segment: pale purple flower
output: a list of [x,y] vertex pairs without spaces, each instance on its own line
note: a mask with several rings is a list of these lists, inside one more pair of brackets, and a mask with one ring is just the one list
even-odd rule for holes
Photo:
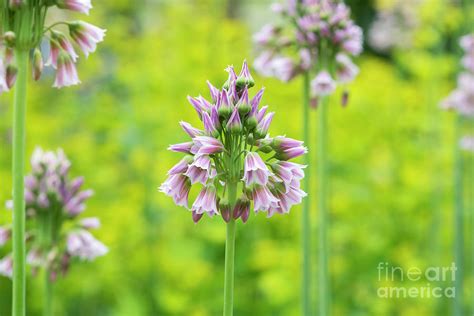
[[77,21],[79,22],[69,23],[69,31],[72,38],[79,46],[83,52],[86,57],[91,53],[95,51],[98,43],[103,41],[105,36],[106,30],[100,28],[88,23],[81,21]]
[[45,65],[51,66],[56,69],[58,65],[58,59],[61,52],[63,52],[68,55],[74,63],[76,62],[79,57],[76,52],[70,41],[60,32],[52,31],[51,35],[50,46],[50,52],[49,57]]
[[263,51],[255,60],[253,66],[257,72],[264,76],[268,77],[273,76],[274,71],[273,70],[272,65],[273,53],[269,51]]
[[0,227],[0,246],[2,246],[6,244],[11,237],[11,229],[6,227]]
[[297,187],[293,187],[291,186],[287,192],[280,192],[275,196],[279,199],[278,205],[274,205],[268,209],[268,217],[272,217],[275,213],[284,214],[289,213],[290,209],[293,205],[300,204],[303,198],[307,196],[307,195],[304,191]]
[[244,61],[241,72],[236,80],[236,86],[239,88],[250,88],[254,86],[255,82],[250,73],[247,62],[245,59]]
[[59,8],[66,9],[83,13],[88,15],[90,10],[92,7],[91,0],[57,0],[56,3]]
[[469,34],[461,37],[460,41],[460,45],[463,49],[464,51],[468,53],[470,52],[474,52],[474,34]]
[[2,58],[0,58],[0,95],[5,92],[7,92],[10,90],[7,84],[6,77],[6,66]]
[[264,187],[268,182],[268,178],[271,173],[268,169],[265,163],[257,152],[250,152],[245,156],[244,167],[244,175],[243,180],[248,187],[254,184],[258,184]]
[[339,54],[336,56],[337,66],[337,78],[339,82],[344,83],[348,83],[352,81],[358,74],[359,73],[359,69],[346,54]]
[[219,98],[220,92],[210,81],[207,81],[207,84],[209,88],[211,97],[214,102],[217,102]]
[[216,193],[216,189],[212,186],[207,186],[202,189],[192,206],[192,211],[198,214],[202,214],[206,213],[210,216],[217,215],[218,213],[217,206]]
[[170,145],[168,149],[175,152],[187,153],[191,153],[191,150],[194,144],[193,142],[184,142],[186,143],[182,143],[171,145]]
[[67,54],[62,51],[59,54],[57,64],[57,70],[56,79],[53,87],[59,88],[71,86],[81,83],[78,77],[77,71],[74,63],[71,57]]
[[270,125],[273,119],[273,117],[275,113],[273,112],[271,112],[264,116],[263,119],[260,120],[257,127],[257,133],[262,136],[266,136],[268,132]]
[[336,84],[330,74],[326,71],[321,71],[311,82],[311,88],[313,95],[318,96],[325,96],[329,95],[335,90],[336,86]]
[[190,163],[191,164],[193,161],[193,156],[185,156],[182,160],[175,165],[168,171],[168,175],[172,175],[181,174],[185,173],[188,169]]
[[10,278],[12,277],[13,271],[13,259],[11,255],[9,255],[0,260],[0,275]]
[[227,128],[231,131],[235,133],[239,133],[242,129],[242,123],[240,117],[239,112],[237,107],[235,107],[229,120],[227,124]]
[[175,174],[169,176],[165,182],[160,186],[159,191],[164,193],[169,196],[173,198],[174,202],[179,206],[188,207],[188,200],[189,192],[191,188],[191,184],[189,178],[182,174]]
[[279,159],[284,160],[289,160],[297,157],[307,153],[307,148],[303,146],[303,142],[285,137],[279,136],[274,138],[272,145],[276,152]]
[[100,220],[96,217],[92,217],[90,218],[85,218],[81,220],[80,221],[80,226],[85,229],[95,229],[100,228],[101,225]]
[[209,135],[215,136],[219,134],[219,132],[216,127],[213,120],[212,120],[210,116],[207,112],[203,112],[202,117],[205,129]]
[[252,192],[252,196],[254,203],[254,209],[256,212],[259,211],[267,211],[272,207],[274,207],[278,205],[279,201],[270,191],[267,186],[260,186],[256,185],[253,190]]
[[195,157],[194,161],[192,163],[184,174],[186,176],[190,179],[191,185],[196,183],[200,183],[205,185],[207,181],[211,174],[211,170],[212,166],[209,156],[205,155],[200,155]]
[[277,176],[284,182],[285,187],[287,193],[290,187],[299,187],[301,181],[304,177],[304,173],[303,169],[307,166],[287,161],[279,161],[271,165],[272,169],[276,176]]
[[264,45],[269,43],[274,38],[277,33],[277,28],[270,24],[266,24],[268,25],[263,26],[261,30],[253,35],[253,39],[257,44]]
[[463,150],[467,151],[474,152],[474,136],[464,136],[460,141],[460,146]]
[[197,147],[197,151],[196,154],[203,154],[207,155],[216,154],[221,152],[225,149],[224,148],[223,144],[217,139],[212,137],[204,136],[198,136],[193,139],[194,143]]
[[287,82],[291,80],[297,73],[296,68],[296,66],[294,62],[291,58],[283,57],[277,57],[272,60],[271,65],[272,72],[275,77],[282,81]]
[[108,248],[102,243],[93,237],[92,234],[85,230],[81,230],[69,234],[67,238],[67,251],[71,256],[76,257],[83,260],[91,261],[98,257],[103,256],[108,253]]
[[76,216],[83,212],[85,209],[85,204],[84,202],[88,199],[93,196],[93,191],[91,190],[86,190],[80,192],[68,200],[64,207],[65,211],[71,216]]

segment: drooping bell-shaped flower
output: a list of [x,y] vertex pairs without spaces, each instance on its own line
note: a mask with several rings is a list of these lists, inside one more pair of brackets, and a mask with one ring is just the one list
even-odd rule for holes
[[92,7],[91,0],[56,0],[56,5],[60,8],[75,11],[86,14],[88,15],[90,10],[92,9]]
[[212,186],[205,186],[201,191],[192,206],[192,211],[198,214],[202,214],[207,213],[210,217],[218,214],[217,206],[216,189]]
[[70,56],[62,51],[60,51],[58,58],[57,65],[58,71],[57,69],[56,79],[53,87],[58,88],[66,87],[76,85],[81,82],[78,77],[77,71],[74,62]]
[[335,90],[336,86],[336,84],[329,73],[326,71],[321,71],[311,82],[311,86],[313,94],[316,96],[325,96],[329,95]]
[[69,23],[69,30],[70,34],[73,39],[79,46],[83,52],[86,57],[91,53],[95,52],[98,43],[102,42],[105,36],[106,30],[100,28],[88,23],[81,21],[76,21],[78,22]]
[[258,153],[253,152],[249,152],[245,157],[244,166],[244,175],[243,180],[248,187],[254,184],[258,184],[264,187],[268,183],[268,179],[270,172],[262,159]]

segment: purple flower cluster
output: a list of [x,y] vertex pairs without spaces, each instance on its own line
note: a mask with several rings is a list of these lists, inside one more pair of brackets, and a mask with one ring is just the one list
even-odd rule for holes
[[471,34],[461,37],[460,44],[463,49],[464,53],[462,60],[462,64],[464,69],[459,75],[456,89],[446,98],[442,102],[441,106],[446,109],[451,109],[456,111],[463,116],[472,117],[474,116],[474,34]]
[[[16,1],[3,1],[0,7],[0,18],[2,22],[0,26],[0,94],[8,91],[13,87],[16,80],[17,69],[14,51],[18,49],[29,51],[34,50],[32,57],[33,77],[35,81],[40,79],[45,63],[40,48],[43,37],[47,38],[50,44],[49,55],[45,64],[56,69],[56,78],[53,86],[59,88],[75,85],[80,83],[75,64],[79,57],[73,45],[74,42],[86,57],[96,49],[97,43],[103,41],[106,31],[91,24],[82,21],[66,22],[58,22],[45,28],[44,23],[45,17],[49,8],[54,6],[65,9],[87,14],[92,7],[91,0],[64,0],[38,1],[33,5],[24,0]],[[53,28],[59,24],[67,25],[69,37]],[[31,25],[22,29],[21,26],[29,21]]]
[[330,0],[288,0],[286,5],[274,4],[272,9],[282,16],[284,22],[277,25],[265,25],[259,32],[254,35],[254,41],[262,50],[260,56],[255,60],[254,67],[262,75],[275,77],[285,82],[289,81],[299,74],[307,72],[316,72],[315,76],[311,83],[312,92],[314,97],[324,96],[333,93],[338,83],[347,83],[353,80],[360,70],[351,60],[351,56],[358,56],[363,50],[363,38],[362,29],[350,19],[350,10],[344,3]]
[[[441,104],[442,108],[456,111],[460,115],[469,119],[474,119],[474,33],[463,36],[460,40],[460,45],[464,52],[461,63],[464,69],[458,76],[457,86],[455,90],[451,92],[449,96],[444,99]],[[461,147],[466,150],[472,151],[472,137],[467,136],[460,141]]]
[[[78,218],[86,208],[85,203],[93,194],[92,190],[81,190],[84,181],[83,177],[69,179],[70,162],[61,149],[56,152],[45,151],[38,147],[34,152],[31,159],[32,173],[25,177],[25,197],[27,220],[27,246],[29,250],[27,261],[35,270],[41,267],[50,270],[52,280],[56,279],[58,273],[66,274],[72,258],[76,257],[82,260],[92,260],[99,256],[105,255],[108,251],[107,247],[93,237],[89,231],[100,227],[100,221],[96,218]],[[0,262],[0,274],[10,277],[12,271],[11,256],[9,255]],[[5,245],[11,237],[11,227],[0,227],[0,246]]]
[[[189,208],[188,199],[193,185],[198,185],[201,190],[190,208],[194,222],[198,222],[206,212],[209,216],[220,215],[226,220],[241,218],[244,223],[249,217],[252,201],[254,211],[266,212],[268,216],[278,213],[288,213],[292,205],[299,204],[306,193],[300,189],[300,182],[304,175],[303,170],[305,166],[287,161],[307,153],[302,142],[289,138],[280,136],[272,138],[268,132],[274,113],[267,113],[268,106],[259,107],[264,92],[263,88],[251,99],[248,90],[255,85],[245,61],[238,76],[231,65],[227,70],[229,76],[221,91],[208,82],[212,101],[208,101],[203,96],[187,98],[196,111],[204,126],[203,130],[196,128],[185,122],[179,123],[185,132],[191,137],[191,141],[170,146],[169,150],[186,154],[184,158],[168,171],[168,179],[159,187],[160,191],[173,198],[176,204]],[[235,201],[229,196],[234,189],[238,190]]]

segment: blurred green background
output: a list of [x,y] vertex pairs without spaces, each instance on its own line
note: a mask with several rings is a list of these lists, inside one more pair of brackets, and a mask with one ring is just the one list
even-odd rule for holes
[[[86,187],[96,190],[83,216],[99,216],[104,226],[95,234],[110,247],[110,253],[96,262],[75,264],[66,278],[56,284],[55,305],[57,315],[118,315],[220,315],[222,306],[225,227],[220,218],[205,218],[195,226],[189,212],[174,205],[171,199],[157,191],[169,168],[180,159],[180,155],[166,151],[167,145],[187,139],[177,123],[182,119],[200,127],[194,111],[185,98],[189,95],[207,95],[206,79],[220,86],[226,79],[225,67],[229,64],[239,66],[245,57],[251,62],[257,53],[252,49],[251,34],[273,18],[269,9],[270,1],[206,0],[153,1],[96,0],[91,16],[84,20],[108,29],[106,40],[90,58],[79,62],[79,72],[83,85],[59,91],[51,87],[54,73],[46,72],[41,82],[29,85],[27,128],[27,154],[31,154],[36,144],[48,149],[63,148],[73,163],[72,174],[86,176]],[[466,13],[458,4],[441,0],[407,1],[418,23],[409,30],[412,41],[409,46],[381,52],[369,45],[357,61],[362,71],[350,88],[350,104],[343,109],[335,98],[330,111],[331,198],[330,261],[333,315],[450,315],[452,299],[385,299],[377,297],[377,288],[386,285],[378,280],[377,264],[384,262],[407,269],[411,267],[448,266],[453,260],[452,156],[457,142],[454,136],[454,114],[439,110],[439,101],[454,87],[459,55],[457,40],[466,22]],[[300,207],[294,207],[289,216],[252,216],[246,226],[239,223],[237,232],[235,315],[300,315]],[[270,132],[301,139],[301,83],[299,79],[287,84],[254,74],[258,87],[267,87],[263,102],[277,112]],[[11,192],[11,94],[0,97],[0,202],[9,199]],[[371,1],[345,1],[352,7],[356,21],[368,31],[379,10],[394,7],[395,0]],[[466,231],[465,307],[472,313],[473,304],[472,245],[472,224],[467,224]],[[28,281],[28,315],[39,315],[41,308],[41,280],[30,277]],[[0,315],[10,314],[11,280],[0,278]],[[396,280],[389,286],[426,286],[427,280],[416,282]],[[466,222],[472,219],[472,196],[466,191],[466,216]],[[11,222],[11,214],[1,207],[0,225]],[[314,268],[316,272],[316,211],[313,207],[314,231]],[[10,252],[0,248],[0,257]],[[316,111],[312,111],[312,120],[316,123]],[[316,286],[312,295],[316,303]],[[472,164],[472,157],[463,157]]]

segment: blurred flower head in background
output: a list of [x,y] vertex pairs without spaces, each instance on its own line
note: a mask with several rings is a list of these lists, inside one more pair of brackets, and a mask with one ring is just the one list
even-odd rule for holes
[[285,82],[289,81],[298,75],[307,72],[316,74],[311,83],[312,96],[316,98],[334,93],[337,83],[344,84],[349,83],[357,76],[359,69],[352,61],[351,57],[360,55],[363,48],[363,38],[362,29],[351,20],[349,7],[341,2],[329,0],[307,0],[299,1],[289,0],[284,4],[274,4],[271,8],[283,18],[279,23],[266,25],[254,36],[254,40],[260,51],[259,57],[255,60],[254,67],[262,75],[275,77]]
[[[267,213],[268,218],[276,213],[288,213],[292,205],[299,204],[306,193],[300,189],[300,182],[304,175],[305,166],[287,161],[307,153],[302,142],[282,136],[270,137],[268,133],[274,112],[267,113],[268,106],[260,107],[264,89],[260,90],[252,99],[249,95],[249,89],[255,85],[245,61],[238,76],[231,65],[227,69],[229,76],[222,89],[218,89],[208,82],[211,98],[211,102],[201,96],[188,98],[204,125],[204,130],[198,129],[185,122],[180,123],[183,129],[192,139],[188,142],[170,146],[169,150],[185,153],[185,157],[168,172],[168,179],[160,186],[160,191],[173,198],[176,204],[188,208],[188,196],[193,185],[200,184],[200,192],[190,209],[195,222],[199,221],[206,212],[209,216],[220,215],[226,220],[241,218],[244,223],[249,217],[252,201],[254,212],[261,211]],[[234,188],[238,189],[236,201],[231,201],[230,192]]]
[[[0,8],[0,56],[0,94],[10,90],[15,83],[17,70],[16,52],[21,51],[28,52],[34,50],[32,61],[32,71],[34,80],[39,80],[43,71],[44,63],[41,45],[43,40],[47,40],[49,44],[49,54],[46,64],[57,70],[55,82],[53,86],[58,88],[80,84],[75,65],[79,57],[72,43],[76,44],[86,57],[96,49],[96,45],[104,39],[106,31],[83,21],[76,21],[70,22],[60,21],[45,27],[45,20],[49,9],[55,6],[59,8],[87,14],[92,7],[90,0],[68,0],[34,1],[17,0],[19,1],[2,1]],[[61,25],[67,25],[69,37],[54,28]]]
[[455,110],[461,115],[468,117],[474,117],[474,34],[469,34],[464,36],[460,40],[460,46],[462,47],[464,55],[461,62],[464,69],[460,73],[458,76],[457,88],[447,97],[442,101],[441,106],[446,109]]
[[368,40],[369,44],[374,50],[385,53],[395,48],[403,49],[410,48],[413,43],[413,31],[420,23],[417,11],[421,1],[417,0],[396,0],[392,6],[382,9],[377,12],[377,16],[370,28],[368,34]]
[[[44,151],[40,148],[36,148],[31,158],[32,173],[25,177],[25,194],[27,225],[27,235],[26,239],[28,250],[27,261],[33,268],[34,274],[40,268],[45,268],[50,274],[50,278],[54,281],[60,273],[65,275],[73,258],[90,261],[99,256],[105,255],[108,251],[107,247],[93,237],[89,230],[101,227],[98,218],[78,218],[86,209],[85,203],[93,194],[93,190],[81,190],[84,180],[81,176],[70,180],[69,171],[71,164],[62,150],[52,151]],[[11,276],[11,256],[7,255],[0,263],[0,275]],[[5,245],[11,237],[11,227],[0,227],[0,246]]]

